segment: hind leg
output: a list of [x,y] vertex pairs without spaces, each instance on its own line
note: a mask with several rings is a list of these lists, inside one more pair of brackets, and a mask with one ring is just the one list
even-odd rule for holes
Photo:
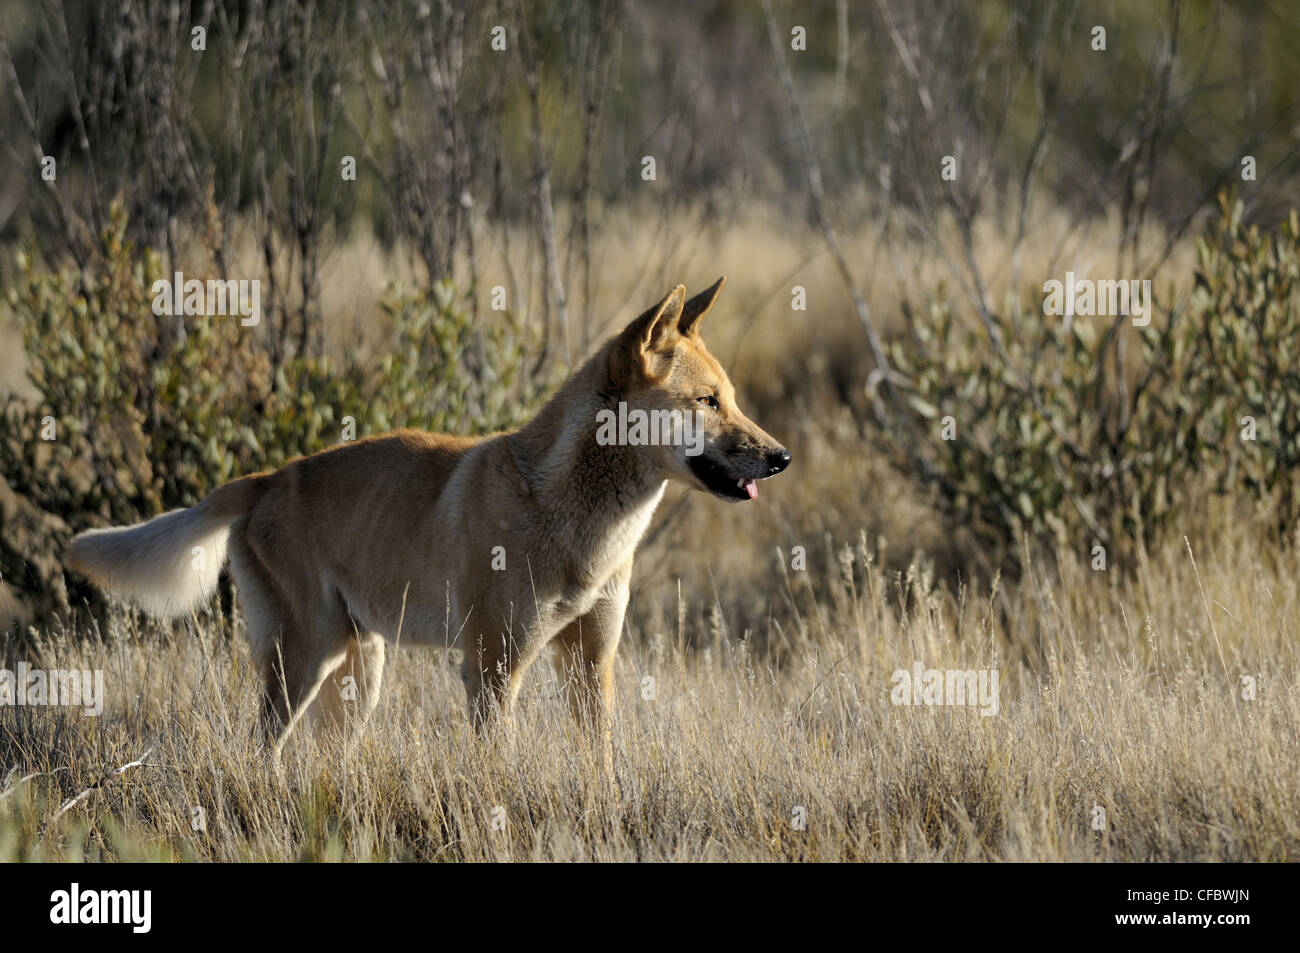
[[262,699],[261,722],[265,738],[278,759],[286,739],[315,698],[328,675],[342,664],[347,655],[347,642],[343,640],[322,641],[290,636],[292,630],[286,630],[263,665],[264,690]]
[[368,719],[378,701],[385,659],[385,645],[383,637],[373,633],[363,633],[358,637],[349,638],[346,657],[340,665],[327,675],[309,711],[313,726],[326,733],[339,733],[346,737],[356,732]]
[[343,627],[333,612],[317,620],[317,625],[308,630],[297,621],[311,616],[295,611],[285,594],[288,589],[271,571],[265,559],[248,543],[242,521],[232,530],[230,552],[232,574],[235,578],[240,606],[244,612],[253,655],[260,665],[263,687],[260,720],[264,739],[277,759],[287,737],[317,693],[326,676],[344,660],[351,631]]

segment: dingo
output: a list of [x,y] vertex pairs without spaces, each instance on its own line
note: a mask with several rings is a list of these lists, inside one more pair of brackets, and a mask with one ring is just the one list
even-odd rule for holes
[[[550,644],[572,680],[569,703],[580,721],[593,714],[603,727],[606,761],[613,662],[622,630],[634,553],[670,478],[735,502],[757,497],[756,482],[785,470],[791,459],[787,450],[740,412],[727,374],[706,349],[698,330],[726,279],[687,301],[681,285],[610,340],[562,386],[530,423],[516,431],[475,438],[402,431],[339,446],[221,486],[195,507],[170,512],[133,527],[84,531],[72,541],[66,563],[108,591],[132,598],[144,609],[162,617],[187,612],[212,594],[227,553],[256,660],[264,677],[262,724],[275,755],[307,707],[325,725],[364,720],[376,704],[384,660],[384,639],[463,647],[463,673],[473,722],[480,727],[493,709],[510,710],[527,666]],[[682,441],[597,441],[600,421],[623,402],[635,411],[690,414],[703,431],[702,453]]]

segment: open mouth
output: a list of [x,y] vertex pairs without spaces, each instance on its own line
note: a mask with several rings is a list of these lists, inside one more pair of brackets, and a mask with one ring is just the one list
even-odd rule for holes
[[688,457],[688,463],[695,476],[715,495],[728,500],[739,501],[756,499],[758,494],[756,479],[741,477],[728,471],[726,467],[701,455]]

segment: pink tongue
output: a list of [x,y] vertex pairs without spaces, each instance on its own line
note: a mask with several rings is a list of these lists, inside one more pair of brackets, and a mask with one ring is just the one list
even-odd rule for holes
[[756,499],[758,495],[758,491],[756,481],[752,479],[749,479],[745,481],[744,487],[747,492],[750,499]]

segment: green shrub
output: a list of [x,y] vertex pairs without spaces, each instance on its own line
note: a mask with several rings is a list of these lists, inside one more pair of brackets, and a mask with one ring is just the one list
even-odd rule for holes
[[[1216,472],[1221,489],[1239,488],[1270,500],[1276,506],[1276,527],[1281,534],[1293,530],[1300,512],[1295,479],[1300,460],[1300,223],[1296,211],[1272,234],[1243,225],[1240,202],[1229,209],[1225,199],[1220,226],[1197,243],[1198,267],[1192,304],[1195,357],[1190,363],[1188,390],[1217,401],[1212,433],[1225,453]],[[1256,440],[1241,439],[1247,417],[1254,419]]]
[[[1241,205],[1220,197],[1220,215],[1197,241],[1198,263],[1192,295],[1172,310],[1156,308],[1150,324],[1138,329],[1127,319],[1045,316],[1042,306],[997,318],[1009,363],[984,332],[957,325],[942,295],[912,321],[912,336],[892,342],[892,358],[913,385],[903,395],[901,421],[887,435],[896,465],[928,477],[947,516],[970,527],[978,539],[1003,553],[1026,532],[1087,552],[1097,542],[1122,555],[1150,545],[1170,527],[1196,492],[1207,489],[1267,501],[1274,506],[1279,530],[1293,526],[1297,511],[1295,476],[1300,457],[1300,370],[1300,233],[1295,214],[1272,233],[1242,225]],[[1256,423],[1256,440],[1242,439],[1248,416]],[[943,440],[943,422],[949,415],[956,439]]]
[[396,347],[376,368],[312,358],[291,358],[274,374],[257,334],[234,317],[190,318],[153,315],[151,285],[164,275],[160,257],[150,249],[137,250],[125,241],[126,217],[116,208],[93,262],[85,269],[40,270],[30,254],[19,255],[19,280],[8,298],[20,321],[35,401],[9,398],[0,417],[0,470],[13,496],[62,522],[50,539],[16,539],[8,524],[0,546],[0,573],[39,606],[61,584],[56,560],[71,533],[93,525],[133,522],[173,507],[193,505],[223,481],[326,447],[343,439],[345,418],[352,417],[357,438],[403,426],[474,434],[510,426],[529,413],[547,383],[530,376],[525,355],[536,350],[529,334],[511,314],[488,327],[478,327],[449,282],[407,293],[391,288],[380,305],[392,324]]

